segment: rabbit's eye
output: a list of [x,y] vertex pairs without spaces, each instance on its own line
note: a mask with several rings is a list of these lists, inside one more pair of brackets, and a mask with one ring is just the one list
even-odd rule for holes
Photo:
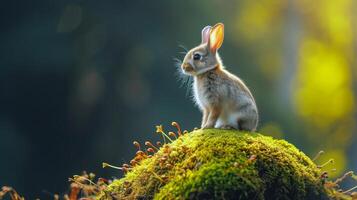
[[197,53],[195,53],[193,57],[194,60],[200,60],[201,59],[201,55]]

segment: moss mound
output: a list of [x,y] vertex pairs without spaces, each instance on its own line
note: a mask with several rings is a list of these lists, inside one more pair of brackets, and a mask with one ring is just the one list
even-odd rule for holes
[[194,131],[186,134],[169,144],[165,144],[150,158],[143,160],[121,179],[115,181],[96,198],[101,200],[108,199],[274,199],[328,199],[320,176],[321,172],[309,158],[295,147],[284,140],[280,140],[254,133],[246,133],[230,130],[207,129]]

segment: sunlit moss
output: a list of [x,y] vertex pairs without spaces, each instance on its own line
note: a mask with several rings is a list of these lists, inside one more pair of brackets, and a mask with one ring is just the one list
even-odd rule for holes
[[322,179],[320,177],[321,170],[305,155],[288,142],[257,134],[226,130],[209,129],[207,130],[199,130],[188,133],[180,137],[172,143],[164,145],[150,158],[142,160],[140,164],[135,166],[121,179],[115,181],[99,195],[97,199],[139,199],[143,198],[154,199],[288,199],[292,197],[296,199],[322,199],[326,197]]

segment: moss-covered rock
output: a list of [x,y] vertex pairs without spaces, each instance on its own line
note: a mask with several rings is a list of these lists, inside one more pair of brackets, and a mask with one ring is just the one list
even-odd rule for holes
[[306,155],[284,140],[280,140],[254,133],[246,133],[230,130],[206,129],[208,130],[199,130],[188,133],[171,143],[163,146],[150,158],[144,159],[121,179],[116,180],[104,191],[97,197],[101,200],[108,199],[274,199],[328,199],[320,177],[321,171]]

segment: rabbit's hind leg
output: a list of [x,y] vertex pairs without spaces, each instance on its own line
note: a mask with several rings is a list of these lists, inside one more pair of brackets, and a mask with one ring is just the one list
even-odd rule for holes
[[238,127],[239,130],[243,131],[247,131],[254,132],[256,130],[257,124],[257,119],[254,117],[249,117],[247,116],[243,118],[239,118],[237,121]]

